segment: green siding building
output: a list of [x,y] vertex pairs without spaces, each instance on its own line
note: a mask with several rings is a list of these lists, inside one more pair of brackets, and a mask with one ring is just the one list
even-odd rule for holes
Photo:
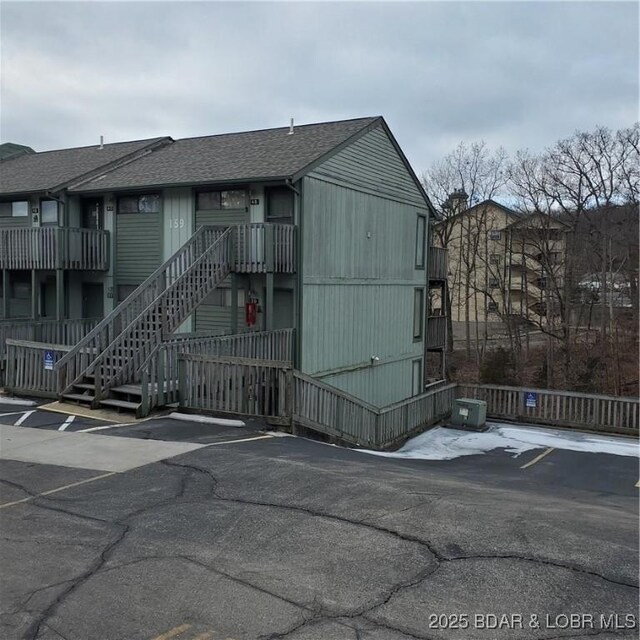
[[[423,391],[426,357],[441,357],[445,341],[430,331],[429,290],[434,278],[429,273],[429,220],[433,208],[382,116],[350,120],[178,140],[166,138],[13,156],[0,164],[0,257],[3,317],[28,319],[103,317],[186,243],[201,226],[242,226],[243,254],[228,277],[215,288],[177,330],[185,332],[223,333],[290,328],[296,329],[295,367],[377,406],[385,405]],[[245,304],[252,301],[257,304],[256,324],[246,325]],[[265,263],[280,264],[279,268],[262,268]]]

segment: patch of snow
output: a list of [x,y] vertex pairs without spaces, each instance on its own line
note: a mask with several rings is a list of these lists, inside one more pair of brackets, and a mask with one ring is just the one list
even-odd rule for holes
[[480,455],[495,449],[503,449],[515,457],[527,451],[551,447],[557,449],[625,456],[640,456],[639,444],[637,440],[612,436],[604,436],[561,430],[494,424],[485,432],[471,432],[441,427],[434,428],[406,442],[402,448],[394,452],[382,452],[357,449],[370,454],[395,458],[435,460],[449,460],[463,456]]
[[206,424],[213,424],[218,426],[235,427],[246,427],[245,422],[240,420],[218,418],[194,414],[185,414],[178,412],[173,412],[168,415],[169,418],[185,421]]
[[36,402],[31,400],[16,398],[0,394],[0,404],[19,406],[36,406]]

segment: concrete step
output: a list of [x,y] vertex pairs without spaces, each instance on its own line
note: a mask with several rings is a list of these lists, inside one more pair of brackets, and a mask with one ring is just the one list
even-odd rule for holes
[[114,398],[107,398],[109,399],[99,400],[100,405],[119,408],[120,409],[126,409],[135,412],[139,408],[140,403],[131,402],[123,400],[119,400]]

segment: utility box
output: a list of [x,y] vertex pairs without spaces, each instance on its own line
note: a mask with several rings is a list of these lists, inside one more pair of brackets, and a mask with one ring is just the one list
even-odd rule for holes
[[451,418],[452,425],[456,426],[479,431],[485,429],[486,417],[486,411],[487,405],[485,401],[466,398],[461,398],[454,401]]

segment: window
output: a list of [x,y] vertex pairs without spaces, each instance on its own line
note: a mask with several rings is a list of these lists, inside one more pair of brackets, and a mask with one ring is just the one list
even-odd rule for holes
[[499,284],[498,279],[493,277],[490,277],[488,281],[488,285],[490,289],[494,289],[498,288]]
[[489,239],[492,240],[500,240],[501,236],[501,232],[497,230],[490,230],[489,233]]
[[224,191],[213,191],[199,192],[197,195],[197,210],[246,210],[246,190],[226,190]]
[[424,296],[424,289],[420,288],[416,288],[414,291],[414,304],[413,327],[413,335],[414,341],[422,340],[423,332],[423,318]]
[[13,202],[6,202],[0,203],[0,217],[25,217],[29,215],[29,201],[15,201]]
[[58,202],[54,200],[43,200],[40,202],[41,218],[41,223],[44,225],[58,225]]
[[267,221],[284,224],[292,224],[294,216],[294,195],[292,190],[287,187],[279,186],[275,187],[267,187],[264,192],[265,200],[265,213]]
[[490,254],[489,258],[489,262],[492,264],[500,264],[501,257],[497,254]]
[[497,313],[498,311],[498,306],[496,302],[494,301],[489,301],[487,305],[487,312],[490,313]]
[[422,269],[425,267],[425,254],[426,232],[426,217],[422,215],[418,214],[417,218],[416,237],[415,267]]
[[422,377],[422,361],[423,360],[420,359],[412,361],[412,395],[418,395],[423,392]]
[[147,195],[133,196],[126,196],[118,198],[117,210],[118,214],[135,214],[160,213],[160,196],[156,194],[145,194]]

